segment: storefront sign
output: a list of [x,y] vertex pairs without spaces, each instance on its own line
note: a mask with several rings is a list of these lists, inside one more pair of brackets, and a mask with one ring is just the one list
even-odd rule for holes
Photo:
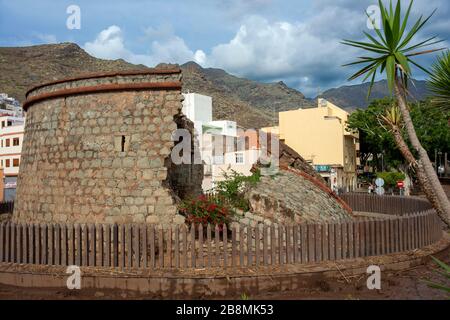
[[13,189],[17,187],[17,182],[13,181],[15,182],[9,182],[5,183],[4,188],[7,189]]
[[319,172],[330,172],[330,166],[326,165],[316,165],[314,166],[316,171]]

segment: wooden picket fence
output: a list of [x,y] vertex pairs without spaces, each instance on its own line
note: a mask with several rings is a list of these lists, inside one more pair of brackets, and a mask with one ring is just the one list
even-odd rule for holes
[[0,262],[9,263],[51,265],[72,265],[102,267],[112,267],[122,269],[175,269],[225,267],[252,267],[328,261],[387,254],[417,249],[431,244],[439,240],[442,235],[440,222],[432,209],[423,212],[405,215],[390,219],[366,219],[355,221],[324,224],[276,225],[239,226],[229,230],[210,225],[174,226],[165,229],[157,225],[105,225],[83,224],[68,225],[50,224],[26,224],[4,223],[0,224]]
[[380,196],[373,194],[346,193],[339,196],[355,211],[366,212],[372,212],[388,214],[399,215],[415,212],[419,212],[432,209],[431,205],[427,200],[414,197],[390,196]]

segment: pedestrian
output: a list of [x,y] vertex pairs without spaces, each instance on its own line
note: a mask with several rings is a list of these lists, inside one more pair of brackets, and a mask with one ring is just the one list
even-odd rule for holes
[[373,193],[373,190],[374,188],[372,184],[370,184],[368,188],[368,193],[371,194]]

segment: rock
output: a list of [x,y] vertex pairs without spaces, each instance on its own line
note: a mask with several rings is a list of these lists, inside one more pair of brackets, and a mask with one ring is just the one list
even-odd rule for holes
[[320,181],[316,182],[312,179],[307,178],[302,175],[295,172],[284,170],[280,170],[278,174],[274,177],[270,176],[263,176],[257,185],[249,190],[246,194],[246,198],[249,200],[252,213],[245,213],[245,219],[256,222],[263,222],[269,226],[269,222],[289,223],[296,222],[330,222],[342,219],[350,220],[352,215],[332,196],[321,187]]

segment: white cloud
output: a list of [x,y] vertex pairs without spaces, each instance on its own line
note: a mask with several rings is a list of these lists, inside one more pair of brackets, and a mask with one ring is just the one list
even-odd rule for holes
[[46,44],[52,44],[57,43],[57,41],[56,36],[52,34],[48,34],[36,33],[35,36],[38,39],[42,42]]
[[218,45],[213,48],[210,55],[206,59],[206,64],[211,66],[220,67],[237,75],[266,80],[274,80],[283,79],[303,86],[299,89],[308,94],[315,94],[320,83],[329,83],[334,80],[338,74],[345,74],[345,70],[340,66],[353,56],[353,49],[344,46],[339,43],[340,39],[338,36],[339,30],[335,30],[334,36],[329,34],[323,35],[330,29],[339,29],[338,25],[329,24],[328,28],[322,25],[321,20],[328,21],[343,13],[336,12],[334,16],[329,12],[325,12],[315,17],[316,28],[310,21],[301,23],[279,22],[272,22],[257,16],[248,17],[241,26],[233,38],[227,43]]
[[108,59],[117,59],[121,58],[128,59],[134,55],[124,47],[124,41],[121,29],[117,25],[113,25],[100,32],[97,37],[93,42],[89,42],[85,43],[85,48],[87,52],[99,58]]
[[85,43],[84,47],[87,52],[96,57],[106,59],[117,59],[121,58],[132,63],[140,64],[144,64],[148,66],[154,66],[160,63],[183,63],[190,60],[196,60],[204,61],[204,53],[200,50],[195,53],[189,49],[183,39],[173,34],[173,30],[165,25],[158,29],[148,28],[145,31],[146,38],[151,42],[149,54],[137,54],[126,48],[123,33],[120,27],[113,25],[100,32],[94,41]]

